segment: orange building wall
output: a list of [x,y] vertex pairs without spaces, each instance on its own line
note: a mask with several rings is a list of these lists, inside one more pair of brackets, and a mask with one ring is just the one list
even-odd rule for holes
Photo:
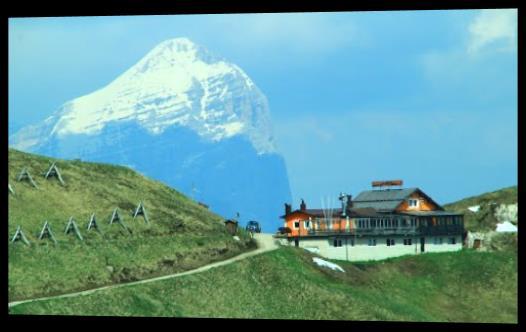
[[[303,221],[309,219],[309,216],[307,214],[299,213],[294,213],[286,217],[285,223],[285,227],[287,227],[291,229],[291,233],[288,234],[289,237],[294,237],[298,236],[305,235],[307,234],[307,230],[304,228]],[[294,229],[294,224],[295,222],[299,222],[299,229]]]
[[[309,215],[297,212],[286,217],[284,227],[287,227],[291,229],[291,233],[288,234],[289,237],[294,237],[308,235],[308,230],[304,228],[304,221],[309,219]],[[333,218],[332,227],[332,231],[336,231],[340,230],[345,231],[346,229],[346,218]],[[327,221],[321,220],[319,224],[319,228],[315,229],[319,231],[324,231],[328,230]],[[349,230],[354,229],[354,221],[351,217],[349,220]],[[312,217],[310,229],[314,229],[314,224],[316,223],[316,219]],[[294,222],[300,222],[299,229],[294,228]]]
[[415,192],[409,197],[412,199],[419,199],[420,202],[418,207],[409,207],[408,202],[409,201],[404,201],[396,210],[397,212],[406,211],[433,211],[438,209],[438,206],[428,200],[419,193]]

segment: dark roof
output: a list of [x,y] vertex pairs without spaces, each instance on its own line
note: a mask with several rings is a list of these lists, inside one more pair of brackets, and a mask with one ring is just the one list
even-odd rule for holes
[[445,211],[438,211],[434,210],[436,211],[405,211],[398,214],[401,214],[415,216],[460,216],[464,214],[460,213]]
[[395,210],[401,203],[414,193],[418,191],[420,193],[430,201],[437,205],[442,210],[441,206],[435,202],[428,196],[418,188],[405,188],[403,189],[394,189],[374,190],[362,191],[357,197],[353,199],[353,206],[357,208],[367,208],[365,207],[373,208],[378,211],[386,212]]
[[350,209],[350,212],[351,216],[355,216],[359,217],[364,216],[364,217],[369,216],[380,216],[374,208],[362,208],[354,207]]
[[394,189],[374,190],[370,190],[361,192],[358,196],[353,199],[353,202],[384,201],[401,200],[405,199],[419,189],[417,188],[405,188],[403,189]]
[[223,222],[228,223],[233,223],[237,224],[238,222],[239,221],[228,219]]
[[[284,218],[289,215],[297,213],[301,213],[309,215],[315,217],[324,217],[323,209],[306,209],[304,210],[299,209],[291,211],[287,214],[280,216],[280,218]],[[341,208],[334,208],[333,211],[333,217],[340,215],[341,215]]]
[[[378,216],[377,212],[371,208],[354,208],[354,207],[347,210],[348,217],[372,216]],[[313,217],[325,217],[324,210],[322,209],[308,209],[302,210],[298,209],[290,212],[289,214],[281,216],[280,218],[284,218],[288,215],[296,213],[303,213]],[[332,212],[332,217],[340,217],[342,212],[342,208],[334,208]]]

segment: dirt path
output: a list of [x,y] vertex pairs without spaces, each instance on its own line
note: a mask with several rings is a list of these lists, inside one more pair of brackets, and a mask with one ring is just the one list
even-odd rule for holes
[[277,249],[278,246],[271,234],[262,234],[255,234],[255,239],[258,245],[258,249],[235,256],[226,260],[213,263],[191,270],[174,274],[131,282],[106,286],[78,292],[59,295],[18,301],[8,303],[8,307],[10,308],[20,304],[46,300],[64,298],[88,295],[99,291],[112,289],[136,285],[154,282],[203,272],[217,267],[227,265],[238,261],[244,259]]

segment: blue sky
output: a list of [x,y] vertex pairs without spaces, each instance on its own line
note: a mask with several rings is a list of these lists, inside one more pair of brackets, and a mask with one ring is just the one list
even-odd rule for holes
[[65,102],[104,86],[135,63],[159,42],[176,37],[187,37],[243,68],[269,99],[274,128],[279,148],[286,160],[295,207],[303,197],[310,206],[319,206],[321,196],[335,196],[341,191],[355,195],[369,187],[372,180],[402,178],[406,185],[420,187],[439,202],[444,203],[517,183],[517,10],[457,10],[453,11],[423,11],[219,15],[88,17],[9,19],[9,134],[22,126],[43,120]]

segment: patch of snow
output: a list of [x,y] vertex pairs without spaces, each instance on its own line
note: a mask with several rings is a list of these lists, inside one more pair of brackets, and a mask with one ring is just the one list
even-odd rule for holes
[[230,137],[235,135],[239,133],[243,130],[244,126],[244,124],[240,122],[233,122],[220,126],[222,129],[223,127],[226,137]]
[[240,241],[240,238],[237,236],[233,236],[233,239],[237,241]]
[[505,222],[497,224],[496,232],[517,232],[518,230],[517,226],[516,226],[512,224],[508,221],[505,221]]
[[340,272],[345,272],[345,270],[338,265],[324,260],[316,257],[313,257],[313,260],[318,266],[327,267],[333,270],[342,271]]
[[512,204],[508,204],[510,205],[503,204],[499,205],[496,209],[495,212],[495,216],[499,222],[504,223],[502,222],[507,222],[516,223],[517,221],[518,205],[519,204],[516,203]]
[[320,252],[319,248],[315,247],[304,247],[304,249],[312,253],[318,254]]
[[476,213],[477,212],[479,211],[480,207],[480,205],[478,205],[474,206],[468,207],[469,210]]
[[187,127],[195,131],[202,137],[213,140],[221,140],[237,135],[247,135],[258,153],[272,153],[276,151],[272,137],[269,108],[266,98],[242,69],[209,52],[203,47],[195,44],[187,38],[175,38],[159,44],[137,63],[107,85],[98,90],[65,103],[61,108],[32,131],[14,135],[12,146],[27,148],[37,146],[43,138],[54,136],[65,140],[70,135],[96,135],[108,124],[120,121],[134,121],[154,135],[160,134],[170,126],[178,125]]

